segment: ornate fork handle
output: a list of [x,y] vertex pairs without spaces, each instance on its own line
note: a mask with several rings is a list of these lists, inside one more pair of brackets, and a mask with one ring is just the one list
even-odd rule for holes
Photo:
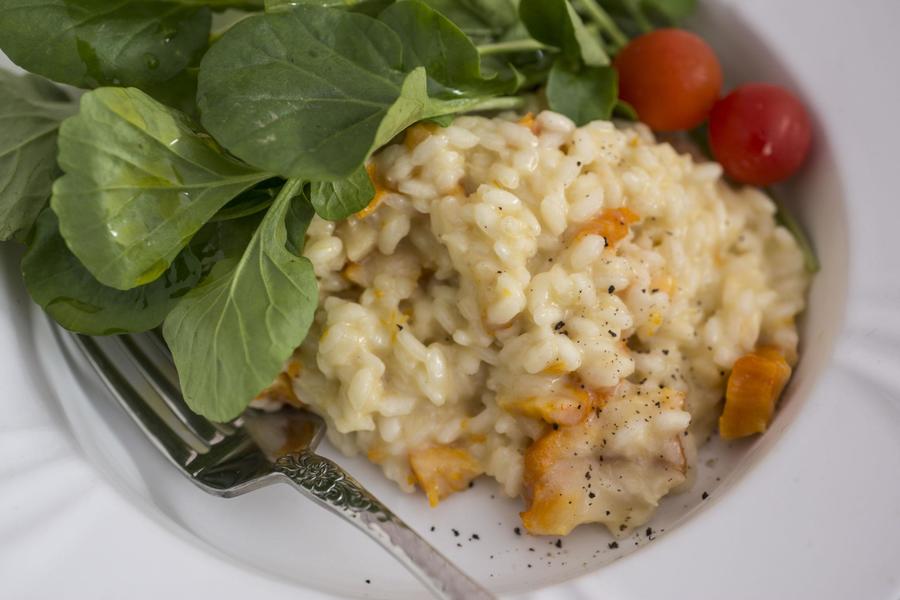
[[287,477],[294,486],[321,505],[338,514],[362,530],[390,552],[427,587],[438,598],[449,600],[489,600],[495,597],[472,580],[410,528],[362,486],[334,462],[310,452],[281,456],[274,464],[275,470]]

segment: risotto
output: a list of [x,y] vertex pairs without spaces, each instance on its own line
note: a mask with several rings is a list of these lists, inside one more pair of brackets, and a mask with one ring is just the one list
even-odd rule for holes
[[738,359],[764,346],[792,366],[797,356],[796,316],[802,311],[807,283],[802,254],[793,237],[774,221],[775,204],[758,189],[729,187],[718,163],[699,163],[665,143],[657,143],[645,126],[594,122],[580,128],[558,113],[544,112],[534,118],[460,116],[447,128],[416,125],[401,142],[381,150],[368,165],[379,192],[368,209],[339,224],[314,218],[304,253],[313,262],[322,298],[313,329],[281,377],[282,398],[296,399],[326,419],[329,439],[345,454],[363,453],[407,492],[421,487],[433,505],[483,474],[496,480],[506,495],[525,497],[524,525],[531,533],[563,535],[581,523],[599,522],[619,536],[648,520],[661,497],[688,483],[698,445],[708,438],[720,416],[729,373]]

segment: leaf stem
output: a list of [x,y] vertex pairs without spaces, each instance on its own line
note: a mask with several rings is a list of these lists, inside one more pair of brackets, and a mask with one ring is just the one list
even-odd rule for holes
[[505,96],[501,97],[489,98],[467,107],[467,111],[481,111],[504,110],[520,108],[524,106],[526,102],[526,98],[522,96]]
[[817,273],[821,267],[820,263],[810,240],[801,226],[783,203],[773,195],[771,190],[767,190],[774,201],[777,209],[775,217],[776,221],[786,228],[794,237],[801,251],[804,258],[804,264],[808,273],[813,274]]
[[529,39],[514,40],[503,42],[481,45],[477,47],[480,55],[485,56],[497,54],[507,54],[511,53],[555,49],[554,47],[546,45],[534,39],[528,38]]
[[636,0],[625,0],[623,3],[629,14],[634,20],[643,33],[647,33],[653,30],[654,28],[653,24],[649,21],[644,13],[639,6]]
[[615,23],[606,11],[598,4],[596,0],[577,0],[578,4],[588,13],[590,17],[611,39],[616,49],[622,48],[628,43],[629,39],[624,33]]

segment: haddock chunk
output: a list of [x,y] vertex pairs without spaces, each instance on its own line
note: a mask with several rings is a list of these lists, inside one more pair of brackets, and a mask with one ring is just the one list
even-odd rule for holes
[[465,489],[472,480],[484,472],[478,462],[465,450],[446,446],[435,446],[410,452],[409,461],[417,482],[425,492],[432,507],[437,506],[441,500],[455,492]]
[[685,480],[687,467],[682,440],[691,416],[683,410],[683,394],[674,390],[642,387],[622,382],[608,399],[604,407],[594,410],[584,422],[548,431],[526,451],[524,475],[525,495],[529,507],[521,515],[525,528],[534,535],[566,535],[582,523],[596,522],[605,524],[616,536],[642,524],[650,517],[660,498]]
[[764,347],[743,356],[736,361],[728,380],[724,409],[719,421],[719,429],[722,439],[734,439],[764,432],[772,418],[776,404],[784,387],[789,379],[792,371],[781,351],[774,348]]

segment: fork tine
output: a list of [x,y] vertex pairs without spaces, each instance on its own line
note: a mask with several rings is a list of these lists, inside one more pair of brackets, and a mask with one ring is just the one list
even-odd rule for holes
[[179,389],[159,368],[131,336],[119,336],[120,343],[124,346],[137,369],[176,417],[181,421],[186,428],[204,442],[211,445],[221,442],[231,431],[223,431],[216,427],[213,423],[191,411],[184,401]]
[[198,453],[167,424],[143,399],[140,394],[109,358],[95,340],[88,336],[77,334],[72,336],[89,362],[120,404],[153,442],[167,457],[181,469],[195,459]]
[[[174,371],[174,364],[171,352],[166,343],[159,328],[146,333],[146,338],[168,362]],[[175,391],[170,397],[173,398],[173,402],[180,403],[182,407],[179,413],[187,412],[193,414],[190,410],[184,403],[183,397],[178,386],[172,383],[172,379],[156,367],[155,372],[159,375],[158,379],[165,382],[168,388]],[[212,426],[220,431],[224,435],[232,435],[242,424],[242,416],[227,422],[209,422]]]

